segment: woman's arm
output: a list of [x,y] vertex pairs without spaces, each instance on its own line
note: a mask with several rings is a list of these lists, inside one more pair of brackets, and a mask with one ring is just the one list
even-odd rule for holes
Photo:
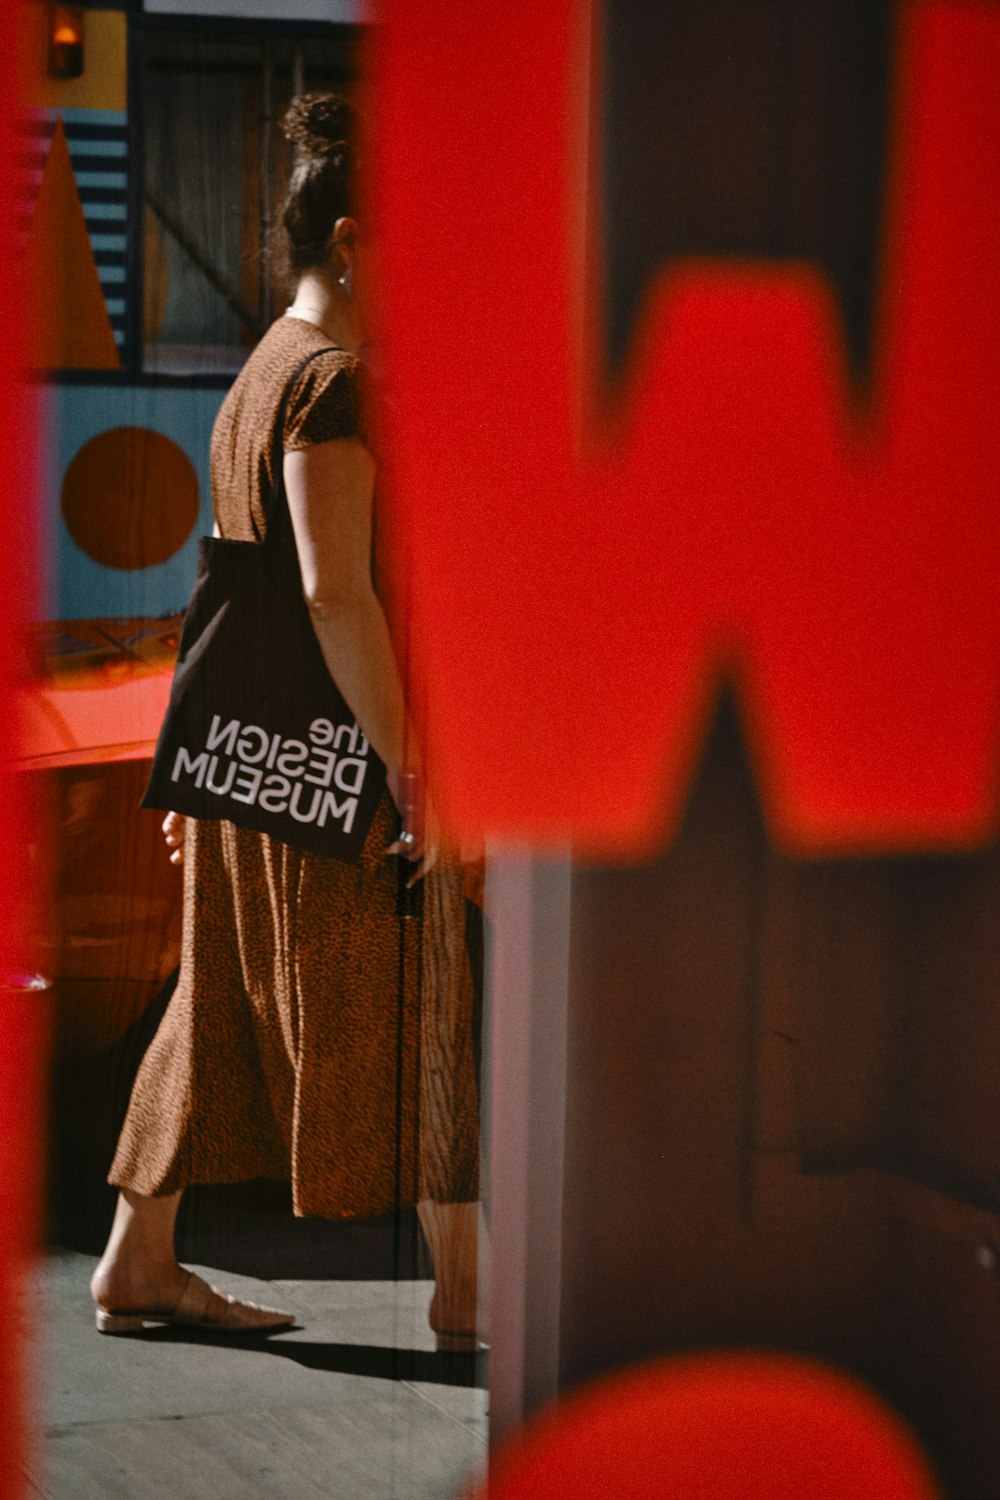
[[373,585],[371,565],[374,461],[359,439],[339,439],[285,454],[284,478],[305,595],[314,629],[329,669],[369,741],[395,780],[402,766],[407,730],[402,688],[385,617]]
[[[285,454],[283,473],[305,595],[315,632],[330,672],[367,738],[388,769],[390,791],[401,808],[400,776],[403,771],[419,771],[419,750],[407,722],[402,686],[384,613],[374,589],[372,574],[372,512],[375,468],[371,455],[359,439],[337,439]],[[428,872],[437,861],[437,838],[432,811],[425,804],[423,824],[406,843],[393,845],[391,851],[420,861],[411,884]]]

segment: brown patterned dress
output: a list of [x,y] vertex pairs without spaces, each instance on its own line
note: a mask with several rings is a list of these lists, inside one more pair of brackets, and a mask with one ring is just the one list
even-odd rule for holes
[[[463,870],[447,864],[426,878],[420,917],[399,917],[397,861],[382,853],[396,831],[395,809],[386,793],[357,867],[303,852],[226,822],[188,822],[185,848],[183,946],[179,983],[137,1077],[108,1181],[144,1195],[167,1195],[189,1184],[234,1182],[260,1177],[290,1179],[295,1214],[335,1218],[372,1215],[426,1198],[445,1203],[478,1198],[478,1124],[472,1033],[472,979],[466,946]],[[220,533],[229,539],[260,539],[265,525],[263,499],[270,491],[274,431],[282,390],[303,358],[331,341],[305,320],[287,317],[277,320],[254,351],[223,404],[213,433],[211,463],[213,501]],[[284,430],[284,451],[363,434],[359,360],[339,350],[315,358],[295,385]]]

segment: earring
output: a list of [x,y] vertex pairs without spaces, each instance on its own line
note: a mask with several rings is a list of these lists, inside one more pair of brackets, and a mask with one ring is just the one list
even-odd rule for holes
[[339,283],[343,288],[348,299],[352,298],[353,281],[352,272],[353,266],[349,265],[339,279]]

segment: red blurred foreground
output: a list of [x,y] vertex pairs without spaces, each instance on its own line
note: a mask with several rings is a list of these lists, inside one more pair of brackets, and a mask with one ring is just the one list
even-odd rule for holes
[[414,629],[451,816],[462,825],[619,856],[650,851],[676,823],[721,673],[737,678],[770,827],[785,845],[811,852],[962,844],[982,840],[995,823],[1000,711],[1000,532],[995,515],[1000,379],[1000,256],[995,185],[1000,172],[1000,7],[915,0],[900,7],[873,400],[869,412],[852,406],[842,334],[829,288],[809,268],[697,263],[667,271],[648,296],[622,404],[593,418],[598,362],[584,356],[583,251],[601,239],[586,223],[586,7],[569,0],[505,5],[501,40],[491,7],[428,7],[387,0],[375,86],[382,123],[375,170],[398,472],[412,561]]
[[776,1356],[731,1354],[669,1360],[605,1380],[565,1400],[535,1422],[495,1461],[488,1486],[489,1500],[649,1500],[850,1500],[940,1500],[940,1493],[912,1437],[890,1411],[856,1383],[805,1361]]
[[[42,1061],[45,1015],[41,996],[19,990],[11,978],[26,967],[26,936],[30,918],[30,833],[23,803],[23,786],[12,769],[19,746],[15,691],[21,653],[15,628],[30,577],[30,541],[34,518],[33,479],[29,466],[30,400],[21,380],[25,307],[13,255],[14,237],[7,227],[0,237],[0,528],[0,790],[0,1032],[0,1307],[5,1310],[0,1342],[0,1497],[22,1493],[18,1464],[25,1437],[19,1399],[21,1352],[10,1324],[17,1279],[36,1240],[39,1187],[42,1180],[44,1143],[41,1138]],[[5,0],[0,14],[8,44],[0,48],[0,204],[13,203],[18,101],[15,48],[10,44],[16,13],[14,0]]]

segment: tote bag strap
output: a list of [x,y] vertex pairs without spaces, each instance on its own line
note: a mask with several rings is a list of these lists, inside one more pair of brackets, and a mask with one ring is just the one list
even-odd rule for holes
[[331,352],[344,352],[341,346],[331,345],[312,352],[301,361],[287,381],[278,410],[272,446],[272,481],[270,494],[264,508],[266,535],[271,536],[273,519],[285,503],[285,488],[283,474],[284,440],[284,429],[292,394],[300,377],[312,361],[324,354]]

